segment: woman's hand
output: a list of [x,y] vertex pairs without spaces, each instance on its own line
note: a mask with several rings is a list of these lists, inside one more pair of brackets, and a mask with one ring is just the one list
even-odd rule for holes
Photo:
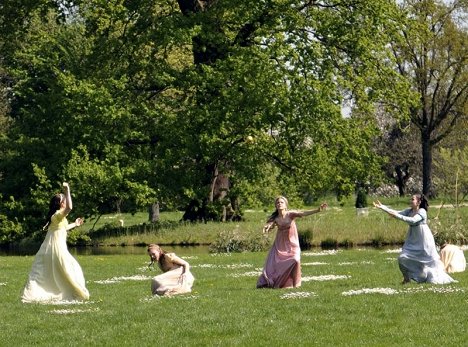
[[373,202],[374,207],[379,208],[383,207],[382,206],[381,202],[378,200],[377,200]]
[[67,182],[63,182],[63,184],[62,185],[64,190],[69,190],[69,184]]
[[328,204],[326,203],[322,203],[319,208],[319,211],[321,211],[325,210],[328,206]]
[[78,218],[75,220],[75,224],[77,227],[82,225],[84,223],[84,219],[82,218]]
[[271,229],[272,229],[274,224],[272,223],[268,223],[264,225],[263,230],[264,235],[265,233],[269,233]]

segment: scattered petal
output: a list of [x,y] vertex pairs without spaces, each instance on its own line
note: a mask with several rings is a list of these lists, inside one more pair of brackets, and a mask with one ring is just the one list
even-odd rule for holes
[[305,298],[313,296],[318,296],[313,292],[290,292],[292,293],[287,293],[280,296],[281,299],[294,299]]
[[302,277],[302,281],[304,282],[311,281],[325,281],[343,279],[347,279],[351,278],[351,276],[345,275],[323,275],[319,276],[310,276]]
[[368,294],[372,294],[376,293],[379,294],[392,295],[400,293],[398,292],[400,291],[390,288],[362,288],[364,289],[357,290],[353,290],[347,291],[342,293],[342,295],[347,296],[355,295]]

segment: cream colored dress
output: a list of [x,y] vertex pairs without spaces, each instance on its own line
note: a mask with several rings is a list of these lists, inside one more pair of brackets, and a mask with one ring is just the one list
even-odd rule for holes
[[449,273],[461,272],[465,271],[466,267],[466,259],[463,252],[461,248],[455,245],[448,244],[440,250],[440,256],[442,262],[443,262],[445,270]]
[[42,302],[65,301],[84,300],[89,299],[89,293],[85,285],[85,279],[81,268],[77,261],[69,252],[66,243],[68,221],[64,212],[59,210],[52,217],[47,234],[40,248],[35,257],[29,277],[23,291],[22,298],[22,302]]
[[189,270],[186,270],[182,277],[183,268],[184,267],[174,262],[174,258],[177,257],[174,253],[166,253],[158,264],[163,273],[153,278],[151,283],[152,295],[170,295],[187,293],[191,292],[194,281],[194,277]]

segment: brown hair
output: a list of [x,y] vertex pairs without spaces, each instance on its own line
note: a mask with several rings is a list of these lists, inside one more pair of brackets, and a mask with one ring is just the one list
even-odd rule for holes
[[43,230],[46,230],[49,225],[50,225],[51,221],[51,217],[59,210],[60,210],[62,201],[66,198],[63,194],[55,194],[51,199],[49,205],[49,210],[47,216],[45,225],[43,226]]
[[427,198],[423,195],[425,194],[415,194],[415,197],[419,200],[420,204],[419,203],[419,208],[422,208],[426,210],[426,212],[428,212],[429,204]]

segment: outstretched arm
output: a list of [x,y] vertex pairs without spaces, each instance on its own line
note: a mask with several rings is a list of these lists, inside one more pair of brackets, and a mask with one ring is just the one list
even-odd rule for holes
[[296,212],[296,216],[301,217],[307,216],[310,215],[321,212],[321,211],[325,210],[328,206],[328,204],[326,203],[322,203],[317,209],[311,210],[302,211]]
[[67,228],[66,229],[67,231],[72,229],[74,228],[82,225],[84,221],[83,218],[77,218],[75,221],[75,222],[68,224]]
[[373,202],[374,207],[378,208],[384,211],[393,216],[395,216],[399,213],[398,212],[384,205],[378,200],[377,200]]

